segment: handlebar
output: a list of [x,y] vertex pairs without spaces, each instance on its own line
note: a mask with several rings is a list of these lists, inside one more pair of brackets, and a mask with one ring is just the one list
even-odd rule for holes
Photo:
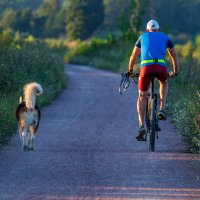
[[119,87],[119,93],[122,94],[127,90],[130,84],[130,83],[129,77],[133,77],[132,78],[136,84],[137,82],[138,81],[134,78],[138,78],[139,77],[139,73],[134,73],[130,72],[132,73],[128,72],[125,72],[121,74],[122,79]]
[[177,76],[178,74],[179,73],[175,73],[171,71],[169,72],[168,73],[168,77],[173,78]]
[[[119,88],[119,93],[122,94],[127,90],[130,84],[129,76],[130,77],[131,77],[135,83],[139,83],[138,82],[139,73],[127,72],[125,72],[121,74],[121,79],[122,77]],[[178,75],[176,74],[173,75],[173,72],[169,72],[168,75],[168,77],[173,78],[176,76]]]
[[135,78],[139,77],[139,73],[127,72],[125,72],[121,74],[122,77],[127,76],[125,77],[130,77]]

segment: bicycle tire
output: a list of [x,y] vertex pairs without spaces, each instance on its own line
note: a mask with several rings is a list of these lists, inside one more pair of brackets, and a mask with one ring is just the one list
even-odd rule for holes
[[150,122],[151,126],[150,133],[150,137],[149,141],[150,145],[149,144],[150,148],[150,149],[153,153],[155,150],[155,141],[156,125],[156,100],[155,95],[154,97],[151,101]]

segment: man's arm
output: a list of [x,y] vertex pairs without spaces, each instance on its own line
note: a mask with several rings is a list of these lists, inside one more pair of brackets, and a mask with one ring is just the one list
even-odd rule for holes
[[174,74],[178,74],[179,72],[179,62],[176,50],[174,49],[176,48],[172,48],[170,49],[169,47],[168,52],[172,60],[173,70]]
[[139,48],[136,46],[135,46],[132,52],[132,54],[129,61],[129,71],[132,71],[133,69],[134,63],[135,65],[136,60],[139,55],[141,51],[140,48]]

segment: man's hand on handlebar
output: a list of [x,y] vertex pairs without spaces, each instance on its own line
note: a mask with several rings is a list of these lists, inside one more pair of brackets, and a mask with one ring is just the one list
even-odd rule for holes
[[133,70],[128,70],[127,74],[130,76],[134,75],[133,74]]
[[168,73],[169,78],[170,77],[173,78],[179,74],[171,71]]

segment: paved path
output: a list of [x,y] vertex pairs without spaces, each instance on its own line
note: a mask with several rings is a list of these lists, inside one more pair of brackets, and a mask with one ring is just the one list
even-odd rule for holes
[[69,81],[68,88],[49,106],[42,110],[42,119],[38,134],[36,138],[36,150],[33,152],[22,152],[18,135],[14,136],[9,145],[0,150],[0,200],[62,200],[69,199],[73,200],[106,199],[124,200],[135,199],[153,199],[160,200],[178,199],[185,200],[200,199],[200,182],[198,181],[199,171],[194,168],[195,163],[199,160],[199,156],[185,153],[179,134],[173,129],[173,125],[168,121],[160,125],[164,129],[160,134],[155,153],[149,152],[146,142],[137,142],[135,139],[135,134],[137,130],[137,119],[136,106],[137,92],[136,85],[132,84],[128,90],[124,95],[119,95],[117,90],[120,80],[119,75],[85,67],[66,65],[66,71],[69,75]]

